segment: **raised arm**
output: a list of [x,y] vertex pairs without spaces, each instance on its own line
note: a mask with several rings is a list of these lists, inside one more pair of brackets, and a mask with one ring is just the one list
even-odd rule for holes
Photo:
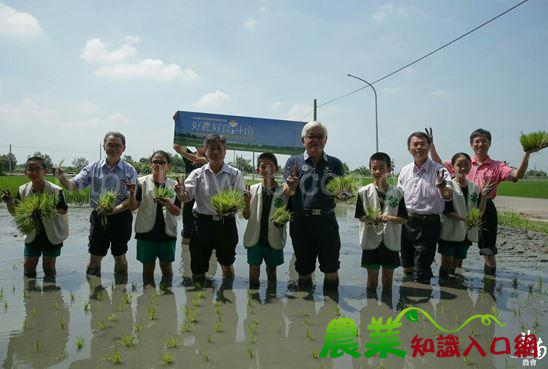
[[173,147],[175,151],[188,160],[196,164],[200,164],[202,165],[207,163],[208,161],[206,157],[197,156],[197,155],[190,153],[186,151],[186,147],[178,145],[179,144],[174,144]]

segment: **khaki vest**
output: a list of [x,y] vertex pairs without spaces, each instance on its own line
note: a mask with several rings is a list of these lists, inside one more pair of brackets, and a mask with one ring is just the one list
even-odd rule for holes
[[[391,251],[401,251],[401,235],[402,225],[392,222],[374,225],[370,225],[360,221],[359,224],[359,241],[363,250],[372,250],[377,248],[381,242]],[[397,216],[399,204],[403,196],[403,192],[399,189],[389,185],[388,190],[386,193],[385,205],[382,209],[380,202],[375,186],[372,183],[360,188],[358,192],[361,198],[364,210],[370,207],[380,210],[384,214],[393,216]]]
[[[137,179],[137,184],[141,187],[142,195],[135,222],[135,233],[146,233],[152,230],[155,224],[156,218],[157,204],[154,200],[155,185],[153,175],[148,175]],[[165,224],[165,233],[171,237],[177,238],[177,217],[169,212],[168,208],[164,206],[163,213]],[[166,177],[165,187],[172,190],[174,194],[170,199],[171,202],[175,203],[176,196],[174,188],[177,182]]]
[[[42,221],[46,235],[49,241],[54,245],[60,244],[67,238],[69,233],[68,218],[67,214],[58,214],[57,216],[47,219],[43,219]],[[62,189],[58,186],[48,181],[45,181],[45,185],[43,193],[53,194],[58,197]],[[22,200],[33,194],[32,189],[32,181],[19,187],[19,193]],[[34,231],[25,237],[25,243],[30,243],[36,239],[36,232]]]
[[[262,195],[263,185],[261,182],[250,187],[251,198],[250,201],[250,214],[244,236],[244,246],[248,248],[256,245],[259,240],[260,234],[262,207]],[[278,186],[273,194],[272,203],[270,209],[268,227],[268,241],[270,246],[274,249],[280,250],[284,248],[286,240],[286,228],[287,224],[280,228],[277,227],[269,220],[275,210],[275,205],[278,199],[282,199],[284,207],[286,205],[287,201],[280,186]]]
[[[455,241],[457,242],[464,241],[466,237],[473,242],[478,242],[478,226],[468,230],[465,222],[442,215],[441,220],[441,228],[440,239],[447,241]],[[468,196],[465,198],[461,188],[456,182],[451,183],[453,191],[453,197],[452,202],[456,213],[464,217],[468,215],[469,210],[473,208],[477,208],[477,198],[479,198],[480,192],[479,186],[478,186],[473,182],[467,180],[468,184]],[[472,200],[476,197],[475,201]]]

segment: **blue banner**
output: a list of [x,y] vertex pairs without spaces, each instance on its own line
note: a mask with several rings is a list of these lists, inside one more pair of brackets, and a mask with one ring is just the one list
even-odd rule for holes
[[214,133],[220,134],[226,138],[228,148],[237,150],[258,152],[267,151],[288,155],[298,154],[304,151],[301,139],[301,132],[305,122],[226,115],[181,111],[177,111],[175,119],[174,143],[184,146],[202,146],[204,137],[209,134]]

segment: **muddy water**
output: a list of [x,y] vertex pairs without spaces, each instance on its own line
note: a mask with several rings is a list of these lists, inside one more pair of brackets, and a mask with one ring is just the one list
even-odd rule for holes
[[[112,368],[120,358],[121,366],[131,368],[159,368],[168,366],[190,368],[436,368],[521,368],[522,360],[506,355],[492,355],[488,350],[494,337],[508,337],[513,349],[515,336],[527,329],[548,341],[545,326],[547,289],[538,280],[546,281],[545,264],[530,251],[514,253],[515,244],[507,238],[499,260],[499,272],[496,278],[484,278],[482,262],[473,246],[462,270],[464,278],[441,284],[436,278],[429,287],[405,280],[400,269],[396,270],[393,291],[389,294],[368,295],[364,289],[366,274],[360,266],[361,250],[356,246],[357,226],[350,207],[340,209],[338,214],[342,241],[341,264],[341,283],[338,294],[323,294],[321,274],[315,274],[315,287],[301,292],[290,282],[297,278],[292,263],[292,244],[284,248],[286,263],[279,268],[277,288],[269,290],[264,282],[258,290],[249,290],[245,249],[239,244],[235,266],[237,276],[233,283],[222,283],[215,259],[210,266],[210,284],[199,290],[189,284],[190,270],[188,249],[178,246],[173,288],[167,292],[153,286],[143,287],[140,264],[135,260],[135,240],[131,241],[128,256],[130,273],[125,281],[113,277],[113,261],[110,256],[104,259],[102,277],[86,277],[84,273],[87,257],[88,209],[70,209],[71,233],[58,260],[58,274],[55,281],[44,280],[40,266],[37,280],[24,280],[22,267],[23,238],[15,234],[6,211],[2,206],[0,214],[0,361],[5,368]],[[454,330],[475,314],[494,314],[505,327],[492,323],[486,326],[476,319],[454,335],[460,338],[460,357],[445,358],[437,357],[437,336],[444,334],[420,313],[417,323],[402,319],[398,337],[402,344],[396,347],[407,352],[405,359],[389,353],[386,359],[377,354],[369,358],[364,356],[365,344],[371,341],[368,328],[372,318],[394,319],[406,307],[417,307],[428,313],[443,329]],[[327,324],[339,315],[346,316],[355,321],[359,331],[358,359],[346,354],[337,358],[317,358],[324,344]],[[433,340],[436,352],[412,358],[411,342],[416,334],[420,338]],[[484,358],[474,348],[465,362],[462,354],[471,342],[469,336],[475,339],[487,353]],[[548,368],[548,357],[535,366]],[[238,226],[241,236],[246,223],[241,219]],[[439,267],[438,260],[433,267],[435,274]],[[82,348],[76,347],[79,339],[83,342]],[[161,279],[157,270],[156,283]]]

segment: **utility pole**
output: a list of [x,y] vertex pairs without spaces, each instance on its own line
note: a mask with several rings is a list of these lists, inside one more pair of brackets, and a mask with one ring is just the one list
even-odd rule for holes
[[9,148],[9,159],[8,157],[9,168],[8,173],[11,174],[12,170],[12,147],[10,143]]
[[101,161],[102,152],[101,148],[102,150],[101,146],[101,142],[99,145],[99,161]]
[[314,99],[314,103],[313,116],[313,120],[316,121],[317,119],[317,99]]

